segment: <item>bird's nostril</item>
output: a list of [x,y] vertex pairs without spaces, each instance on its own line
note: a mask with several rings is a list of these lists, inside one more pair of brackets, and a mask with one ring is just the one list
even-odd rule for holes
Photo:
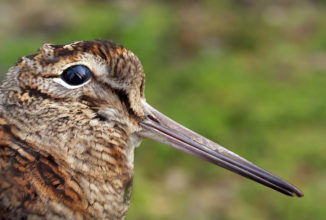
[[160,124],[160,122],[155,118],[151,115],[147,115],[148,118],[153,121],[157,123],[158,124]]

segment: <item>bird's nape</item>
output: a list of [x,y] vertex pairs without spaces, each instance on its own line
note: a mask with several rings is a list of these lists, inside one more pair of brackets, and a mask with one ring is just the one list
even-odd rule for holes
[[303,197],[303,193],[299,189],[278,177],[250,162],[236,154],[202,136],[186,128],[162,114],[144,101],[143,104],[144,106],[145,118],[139,122],[143,129],[140,133],[141,136],[166,144],[182,151],[193,155],[215,164],[264,185],[289,196]]

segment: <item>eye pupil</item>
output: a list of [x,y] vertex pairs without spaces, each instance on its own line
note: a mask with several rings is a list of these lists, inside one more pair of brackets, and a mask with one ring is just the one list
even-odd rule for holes
[[80,65],[76,65],[70,67],[63,72],[61,76],[64,81],[70,85],[77,86],[75,85],[80,85],[84,83],[89,80],[92,74],[92,73],[86,66]]

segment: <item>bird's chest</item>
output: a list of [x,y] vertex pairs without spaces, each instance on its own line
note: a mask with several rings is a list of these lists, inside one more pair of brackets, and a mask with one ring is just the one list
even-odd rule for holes
[[110,140],[106,140],[106,148],[101,148],[99,144],[96,145],[91,148],[88,153],[92,156],[97,155],[95,159],[90,159],[88,171],[89,177],[82,177],[79,179],[88,202],[89,206],[88,208],[92,215],[98,219],[102,219],[106,218],[111,219],[122,219],[126,214],[129,207],[131,196],[134,172],[134,148],[139,145],[140,141],[139,137],[133,135],[123,138],[117,134],[111,136]]
[[116,179],[111,179],[110,182],[105,182],[89,183],[89,189],[84,192],[88,194],[88,210],[92,218],[101,219],[123,219],[127,212],[129,207],[130,203],[132,184],[133,180],[131,175],[127,182],[122,182]]

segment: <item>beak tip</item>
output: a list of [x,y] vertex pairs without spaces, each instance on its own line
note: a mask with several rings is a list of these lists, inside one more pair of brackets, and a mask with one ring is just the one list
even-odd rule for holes
[[296,196],[300,198],[300,197],[304,197],[304,194],[300,191],[298,190],[295,194]]
[[298,197],[299,198],[304,197],[304,194],[297,188],[293,186],[292,190],[288,195],[292,197]]

